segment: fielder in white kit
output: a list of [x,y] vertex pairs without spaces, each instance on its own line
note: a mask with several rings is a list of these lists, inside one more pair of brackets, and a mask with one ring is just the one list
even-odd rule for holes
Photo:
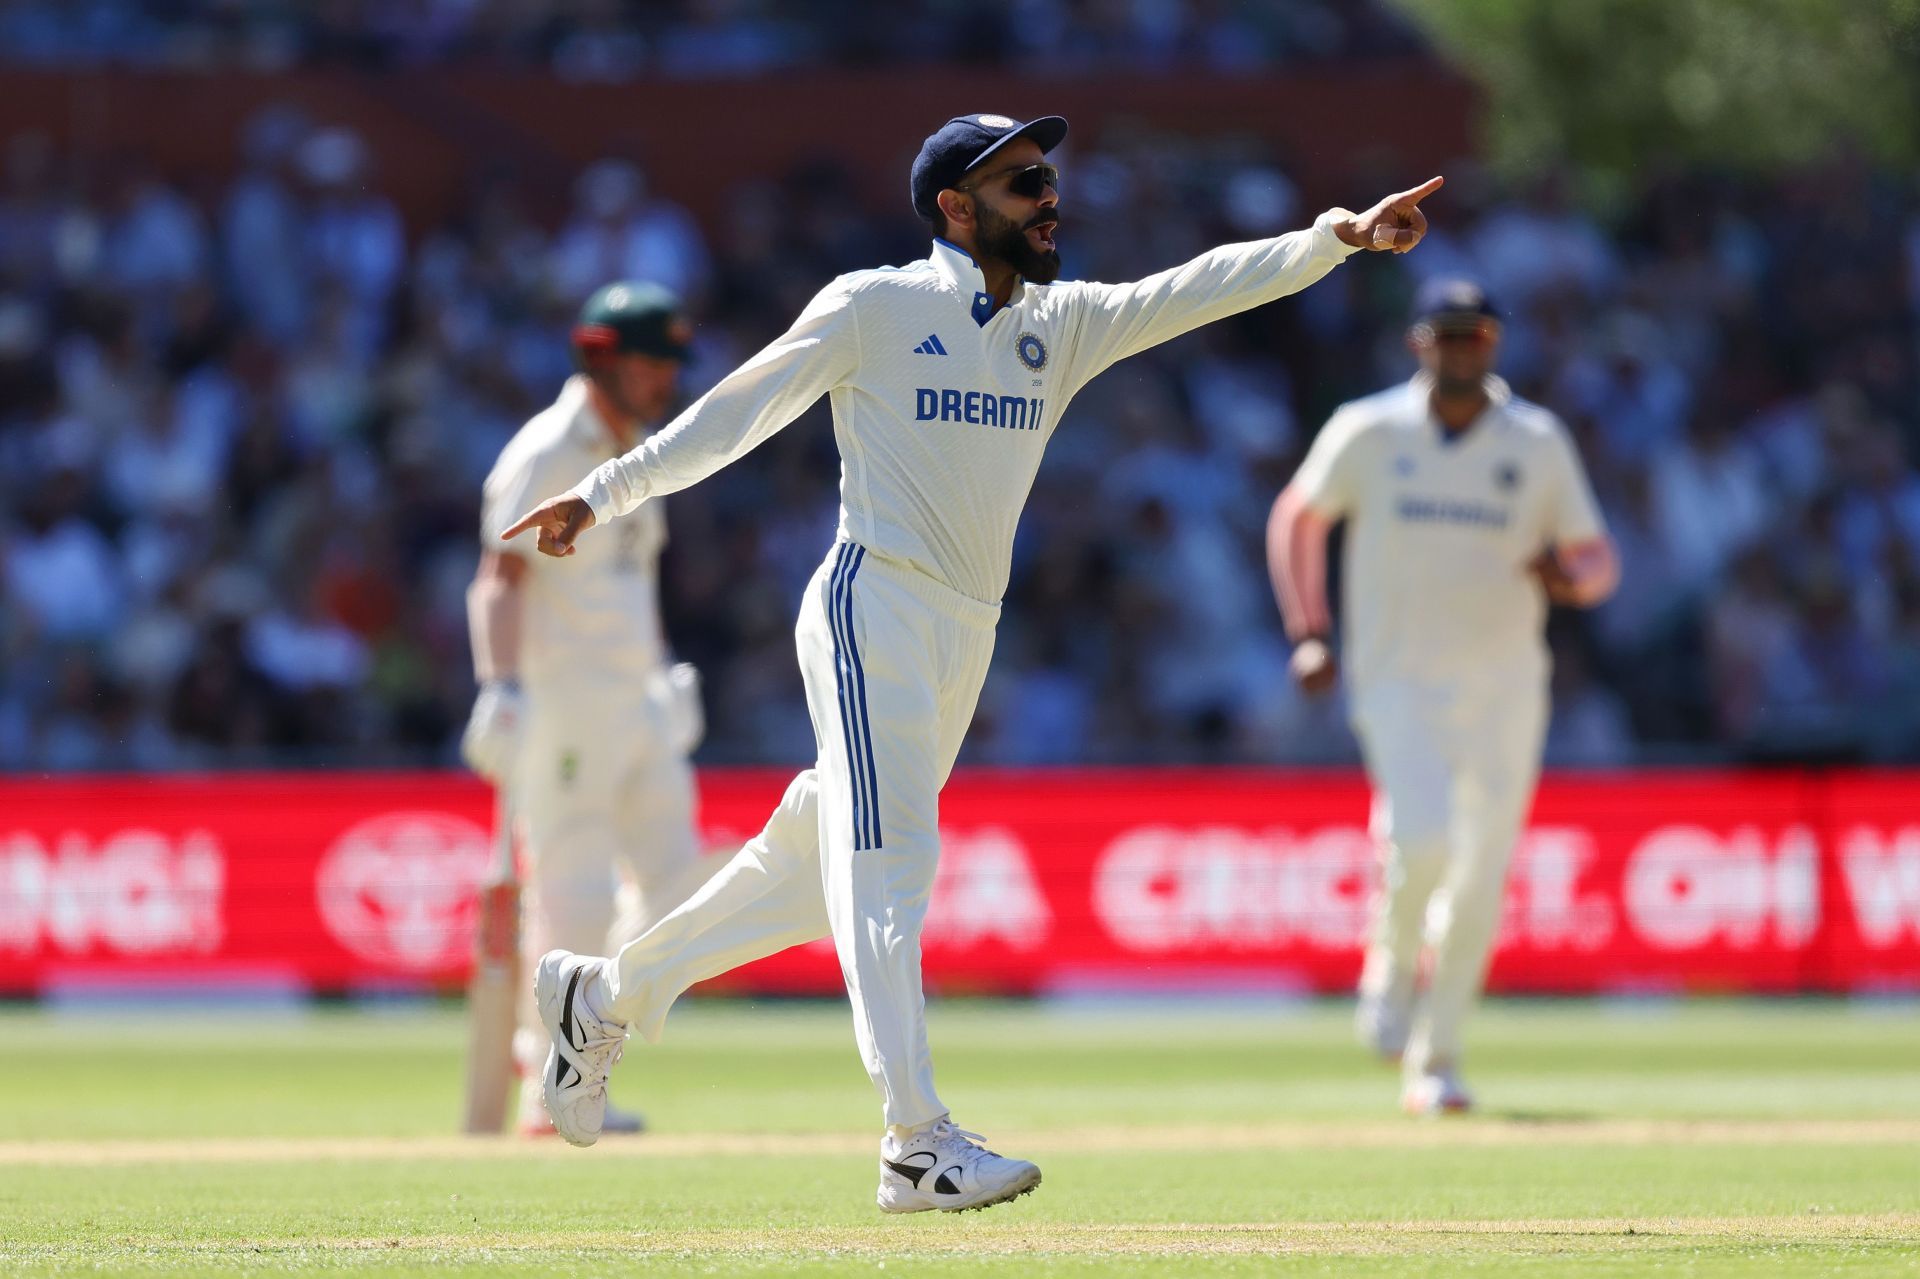
[[919,938],[938,859],[938,799],[971,718],[988,663],[1016,525],[1048,439],[1072,395],[1108,365],[1205,323],[1303,289],[1360,247],[1406,251],[1426,227],[1416,205],[1440,180],[1384,200],[1362,216],[1332,209],[1309,230],[1219,249],[1135,284],[1058,283],[1058,172],[1043,159],[1066,136],[1065,119],[958,116],[927,139],[911,171],[912,204],[937,237],[929,257],[910,266],[849,273],[826,285],[786,334],[737,369],[658,436],[527,515],[505,535],[537,527],[542,551],[571,555],[579,532],[709,476],[828,395],[842,462],[838,537],[805,594],[795,636],[819,751],[815,766],[795,779],[767,828],[685,904],[610,960],[558,953],[543,958],[535,984],[555,1044],[546,1075],[547,1101],[561,1135],[583,1146],[597,1137],[608,1072],[630,1027],[654,1039],[674,998],[693,981],[831,932],[848,990],[859,1049],[884,1102],[879,1207],[894,1212],[983,1207],[1026,1193],[1041,1179],[1033,1163],[999,1156],[953,1123],[933,1084],[921,981]]
[[[1618,563],[1580,461],[1562,424],[1546,410],[1515,397],[1492,370],[1500,336],[1499,314],[1476,284],[1438,279],[1421,290],[1408,340],[1422,367],[1411,382],[1345,405],[1329,419],[1274,508],[1269,527],[1269,565],[1294,650],[1293,675],[1310,693],[1329,689],[1337,676],[1326,590],[1326,544],[1331,525],[1344,519],[1343,644],[1352,715],[1374,791],[1373,827],[1384,856],[1384,883],[1360,980],[1357,1030],[1369,1048],[1405,1066],[1403,1105],[1414,1114],[1466,1110],[1472,1101],[1460,1078],[1462,1023],[1478,995],[1501,916],[1506,869],[1534,793],[1547,721],[1550,661],[1543,633],[1548,601],[1590,608],[1611,594]],[[1424,1001],[1418,993],[1419,963],[1429,942],[1433,958]]]
[[[483,555],[469,594],[469,630],[481,689],[462,740],[462,753],[474,770],[508,791],[529,856],[524,948],[530,964],[547,950],[617,947],[682,902],[699,880],[693,778],[687,759],[703,728],[693,667],[670,664],[658,607],[658,562],[668,536],[661,503],[649,504],[605,539],[562,564],[497,537],[531,503],[633,445],[647,425],[661,421],[671,405],[691,330],[674,295],[648,282],[605,285],[587,300],[570,335],[577,367],[554,403],[515,433],[484,483],[482,519]],[[525,1136],[552,1132],[538,1079],[548,1040],[529,995],[513,1049],[524,1078],[518,1125]],[[638,1115],[610,1109],[608,1131],[639,1131]],[[633,893],[628,914],[616,922],[616,884],[623,878]]]

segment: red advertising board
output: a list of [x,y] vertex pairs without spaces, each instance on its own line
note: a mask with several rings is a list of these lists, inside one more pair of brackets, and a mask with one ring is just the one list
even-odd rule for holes
[[[0,781],[0,994],[102,985],[208,989],[263,986],[331,991],[454,985],[465,977],[476,885],[488,866],[489,793],[461,775],[306,775]],[[1334,991],[1351,985],[1378,872],[1363,780],[1350,774],[1174,770],[957,774],[942,800],[943,856],[923,949],[930,986],[945,991],[1189,990]],[[1920,773],[1649,773],[1549,778],[1515,858],[1491,985],[1506,991],[1867,991],[1920,988]],[[702,775],[702,814],[710,844],[724,849],[756,830],[788,781],[784,773],[721,770]],[[829,945],[793,949],[721,980],[731,989],[831,992],[839,981]]]

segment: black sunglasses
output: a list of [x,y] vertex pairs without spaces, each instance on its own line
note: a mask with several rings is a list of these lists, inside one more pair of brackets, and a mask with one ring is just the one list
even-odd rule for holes
[[[1008,190],[1016,196],[1038,200],[1050,186],[1058,195],[1060,189],[1060,172],[1056,166],[1044,162],[1006,172],[1008,176]],[[960,190],[972,190],[979,186],[978,182],[954,188]]]

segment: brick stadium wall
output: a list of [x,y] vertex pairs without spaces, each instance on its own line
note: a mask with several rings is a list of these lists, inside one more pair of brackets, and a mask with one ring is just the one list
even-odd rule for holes
[[[463,981],[471,942],[473,889],[489,864],[489,793],[464,775],[306,775],[0,782],[0,993],[27,994],[100,987],[355,989],[452,987]],[[935,990],[1028,993],[1097,990],[1341,991],[1353,981],[1375,868],[1362,779],[1348,774],[1172,771],[961,772],[943,797],[945,849],[926,940],[926,971]],[[1869,992],[1920,989],[1920,772],[1568,775],[1547,780],[1516,860],[1492,986],[1511,992]],[[703,822],[711,845],[728,847],[759,827],[788,778],[756,769],[703,774]],[[824,994],[839,989],[830,947],[803,946],[724,979],[732,989]]]
[[619,86],[573,84],[538,75],[432,69],[380,76],[315,71],[271,74],[53,71],[7,68],[0,100],[0,136],[39,130],[108,173],[134,155],[181,181],[217,184],[237,165],[240,128],[269,102],[293,102],[323,122],[347,125],[371,140],[377,158],[375,178],[417,229],[454,212],[475,172],[496,165],[519,177],[546,217],[564,214],[573,176],[595,158],[620,153],[644,161],[658,189],[711,220],[734,177],[750,174],[779,176],[809,157],[830,155],[851,169],[870,207],[906,211],[906,173],[921,136],[958,111],[988,108],[1070,116],[1078,142],[1109,142],[1117,129],[1262,139],[1275,147],[1312,204],[1350,201],[1440,169],[1444,162],[1470,153],[1475,98],[1466,83],[1425,62],[1388,62],[1263,76],[1085,76],[1058,79],[1036,89],[1034,77],[922,68],[899,72],[802,72],[742,80],[656,81]]

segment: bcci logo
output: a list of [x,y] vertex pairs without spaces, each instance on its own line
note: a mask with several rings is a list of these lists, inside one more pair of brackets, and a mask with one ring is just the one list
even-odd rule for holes
[[1519,487],[1521,476],[1518,466],[1511,462],[1504,462],[1496,469],[1495,478],[1497,487],[1504,492],[1513,492]]
[[1003,115],[993,114],[983,114],[975,118],[978,124],[984,127],[992,129],[1003,129],[1010,128],[1014,125],[1015,121]]
[[1023,364],[1029,369],[1037,372],[1044,368],[1048,359],[1048,352],[1045,344],[1039,336],[1031,332],[1022,332],[1016,342],[1016,352]]

